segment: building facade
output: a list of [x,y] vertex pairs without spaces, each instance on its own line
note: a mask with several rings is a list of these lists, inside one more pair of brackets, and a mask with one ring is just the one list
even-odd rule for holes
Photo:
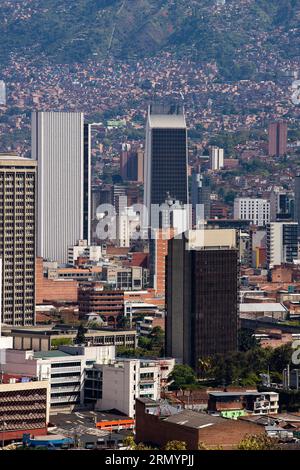
[[48,112],[33,112],[32,117],[32,158],[38,162],[38,211],[37,254],[45,259],[62,263],[68,263],[68,247],[75,245],[80,240],[84,239],[85,223],[90,218],[86,214],[90,203],[86,199],[90,193],[89,182],[90,162],[84,153],[84,119],[82,113]]
[[2,259],[2,322],[9,325],[22,326],[29,326],[34,324],[35,320],[35,262],[36,240],[36,173],[37,163],[29,159],[7,155],[1,155],[0,160],[0,257]]
[[135,418],[135,402],[136,398],[141,397],[156,399],[160,398],[160,369],[158,361],[131,359],[117,360],[114,364],[102,366],[102,398],[97,403],[96,408],[103,410],[116,409],[130,417]]
[[168,195],[177,200],[182,204],[188,204],[187,145],[187,129],[183,107],[177,105],[150,105],[148,112],[146,131],[145,166],[145,179],[144,204],[148,211],[148,223],[145,224],[154,228],[151,218],[151,205],[160,205],[164,203]]
[[140,147],[132,148],[130,144],[123,144],[120,159],[120,174],[123,180],[124,181],[128,181],[140,183],[142,184],[144,180],[144,150]]
[[282,122],[274,122],[269,124],[268,134],[269,138],[269,143],[268,152],[269,156],[274,157],[272,156],[278,157],[286,155],[287,151],[287,139],[288,131],[287,122],[280,121]]
[[78,258],[87,258],[87,260],[97,263],[101,261],[102,257],[102,250],[101,246],[94,246],[88,245],[88,240],[79,240],[77,244],[68,248],[68,263],[74,265]]
[[252,221],[253,225],[260,226],[265,226],[270,223],[270,202],[265,199],[237,198],[234,202],[234,219],[247,220]]
[[291,263],[298,258],[298,223],[294,222],[272,222],[267,227],[267,263],[270,268],[286,263]]
[[214,171],[218,171],[224,167],[224,149],[220,148],[216,146],[212,146],[211,148],[210,146],[210,169]]
[[210,197],[211,193],[211,189],[209,183],[204,178],[202,174],[198,173],[192,173],[192,197],[193,219],[193,225],[195,226],[202,222],[202,221],[210,218],[211,208],[211,201]]
[[6,85],[4,81],[2,80],[0,80],[0,106],[6,106]]
[[78,297],[79,309],[79,316],[82,318],[91,313],[99,315],[111,325],[116,325],[118,320],[124,313],[124,291],[112,290],[104,290],[102,288],[96,287],[83,287],[79,289]]
[[33,381],[19,377],[17,378],[4,376],[4,380],[0,384],[0,414],[1,418],[0,429],[1,438],[2,442],[22,439],[25,432],[35,436],[47,434],[47,425],[49,421],[50,399],[50,387],[48,381]]
[[298,238],[300,238],[300,175],[298,175],[295,177],[294,186],[295,199],[294,204],[294,221],[298,223]]
[[[220,247],[213,243],[208,246],[197,247],[197,243],[186,248],[186,240],[172,239],[169,243],[167,261],[167,289],[166,300],[167,306],[166,329],[166,355],[174,357],[181,362],[189,365],[199,372],[199,359],[218,354],[225,354],[230,351],[237,351],[238,315],[238,251],[232,245]],[[220,231],[210,230],[206,232],[216,232],[219,239],[225,245]]]

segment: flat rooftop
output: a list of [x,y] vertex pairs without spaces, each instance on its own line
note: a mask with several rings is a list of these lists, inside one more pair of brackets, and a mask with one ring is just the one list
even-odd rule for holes
[[185,115],[177,115],[173,114],[169,115],[157,114],[151,114],[148,118],[149,120],[149,124],[151,128],[174,129],[185,129],[187,128],[186,123],[184,116]]
[[179,425],[195,429],[199,429],[204,428],[218,424],[224,424],[224,418],[217,417],[206,414],[193,411],[189,410],[184,410],[163,420],[165,421]]
[[45,359],[48,358],[54,358],[66,356],[69,357],[73,355],[59,350],[52,350],[50,351],[39,351],[34,353],[34,357],[37,358]]
[[81,411],[69,413],[61,413],[50,415],[50,425],[56,426],[53,432],[61,434],[66,437],[74,437],[75,435],[79,436],[80,440],[84,442],[97,442],[97,439],[101,438],[108,437],[112,440],[122,440],[128,435],[132,434],[132,431],[123,430],[119,433],[111,432],[107,430],[101,430],[96,427],[96,422],[107,421],[116,421],[122,419],[126,419],[129,417],[113,410],[107,412],[85,411]]

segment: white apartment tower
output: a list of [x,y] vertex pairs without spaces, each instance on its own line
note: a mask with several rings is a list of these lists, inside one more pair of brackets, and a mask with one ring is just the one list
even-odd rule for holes
[[60,263],[68,263],[68,247],[77,245],[78,240],[84,239],[85,225],[90,220],[86,212],[89,206],[86,201],[90,194],[90,153],[84,151],[84,117],[82,113],[68,112],[33,112],[32,117],[32,158],[38,161],[38,219],[37,242],[37,255],[47,260],[56,261]]
[[212,146],[211,148],[210,146],[210,169],[216,171],[222,169],[224,166],[224,149],[220,148],[216,146]]
[[271,222],[267,228],[267,260],[270,268],[286,263],[291,263],[298,258],[298,222]]
[[6,85],[4,81],[2,80],[0,80],[0,106],[6,106]]
[[270,223],[270,203],[267,199],[252,198],[237,198],[234,202],[234,218],[241,220],[247,220],[251,221],[253,225],[260,226],[265,226]]

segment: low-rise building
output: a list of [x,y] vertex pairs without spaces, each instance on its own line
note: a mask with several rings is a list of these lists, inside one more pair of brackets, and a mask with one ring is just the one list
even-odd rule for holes
[[2,442],[22,439],[24,432],[36,436],[47,434],[47,425],[49,421],[50,395],[50,386],[48,381],[31,381],[24,372],[23,376],[2,374],[0,386],[0,414],[1,418],[0,429]]
[[84,402],[84,391],[85,371],[90,368],[96,363],[100,364],[107,363],[115,359],[115,346],[92,347],[78,346],[62,346],[61,350],[41,352],[27,351],[7,350],[6,355],[6,363],[2,365],[3,370],[7,373],[23,374],[36,379],[49,381],[50,385],[50,398],[51,412],[63,409],[73,410],[73,408],[83,406]]
[[116,409],[125,414],[131,417],[135,417],[135,399],[138,397],[151,398],[155,400],[160,398],[161,385],[160,382],[160,368],[157,361],[148,359],[121,359],[110,365],[104,365],[102,368],[102,398],[96,403],[96,408],[104,410]]
[[78,258],[85,258],[96,263],[101,261],[102,257],[102,250],[101,246],[94,246],[88,245],[87,240],[79,240],[77,245],[68,247],[68,263],[74,265]]
[[[13,337],[13,349],[20,350],[48,351],[55,348],[60,343],[64,341],[72,343],[77,334],[77,328],[64,325],[60,325],[56,327],[51,326],[47,327],[23,328],[19,328],[7,329],[3,331],[3,338],[8,337]],[[109,346],[122,346],[135,349],[137,345],[137,335],[136,330],[130,329],[118,329],[105,328],[101,329],[87,329],[85,333],[86,344],[92,346],[104,345]]]
[[263,303],[244,303],[240,304],[240,312],[241,316],[246,316],[254,319],[262,317],[269,317],[278,320],[285,320],[288,315],[288,310],[284,305],[280,303],[272,302],[267,303],[261,302]]
[[95,286],[88,287],[80,287],[78,296],[79,306],[79,314],[80,318],[85,318],[85,316],[91,313],[99,315],[111,325],[116,325],[118,320],[124,313],[124,291],[118,290],[104,290],[103,288]]
[[173,406],[165,401],[162,402],[151,400],[147,398],[137,398],[136,403],[136,442],[141,442],[162,448],[170,441],[181,441],[185,442],[187,446],[187,450],[197,450],[200,446],[204,445],[209,448],[213,448],[219,446],[226,450],[231,450],[236,449],[240,441],[248,434],[265,434],[264,428],[254,423],[240,420],[234,421],[220,417],[212,416],[207,414],[189,410],[182,410],[181,405]]
[[265,414],[277,414],[279,407],[279,395],[275,392],[263,392],[263,393],[255,391],[241,392],[223,392],[216,391],[208,393],[209,397],[208,404],[208,412],[217,413],[224,418],[237,419],[242,416],[250,414],[260,415]]

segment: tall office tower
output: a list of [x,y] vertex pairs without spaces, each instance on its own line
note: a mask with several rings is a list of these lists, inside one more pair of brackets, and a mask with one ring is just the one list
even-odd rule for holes
[[92,206],[91,183],[91,162],[92,140],[91,136],[92,132],[92,124],[84,124],[84,174],[83,185],[84,183],[83,192],[83,234],[85,241],[86,239],[89,245],[91,242],[91,222]]
[[216,146],[212,146],[211,148],[210,146],[210,169],[213,170],[219,170],[223,168],[224,166],[224,149],[220,148]]
[[166,286],[166,259],[168,252],[168,243],[170,239],[174,237],[175,234],[173,229],[171,227],[169,230],[157,229],[155,230],[153,235],[150,239],[149,244],[149,256],[150,286],[154,289],[157,296],[165,298]]
[[286,263],[291,263],[298,258],[298,222],[271,222],[267,228],[267,261],[269,268]]
[[[192,173],[192,189],[191,194],[192,198],[193,220],[193,225],[195,226],[201,222],[200,218],[204,217],[204,221],[210,218],[211,201],[210,197],[211,191],[209,182],[205,179],[203,175],[198,173]],[[203,211],[200,211],[201,207],[198,206],[202,206]]]
[[236,198],[234,202],[234,219],[247,220],[251,221],[254,225],[259,226],[264,226],[270,223],[270,203],[267,199],[243,198]]
[[121,213],[117,214],[116,219],[116,239],[118,247],[130,247],[133,240],[136,240],[139,234],[140,227],[141,223],[141,218],[139,214],[135,211],[134,211],[132,207],[124,207]]
[[2,258],[2,321],[6,324],[16,326],[29,326],[34,324],[35,320],[35,250],[36,198],[36,172],[37,162],[16,156],[10,155],[0,155],[0,258]]
[[126,209],[128,205],[127,197],[126,193],[126,189],[125,187],[121,185],[115,184],[112,189],[112,201],[116,214],[122,214]]
[[151,218],[151,206],[163,204],[168,194],[182,204],[188,204],[188,175],[187,171],[188,167],[187,154],[187,129],[183,107],[179,105],[164,105],[154,104],[149,107],[146,129],[145,168],[144,172],[145,176],[144,204],[148,211],[148,225],[158,229],[159,227],[153,226]]
[[293,218],[294,206],[294,200],[291,195],[286,192],[282,191],[274,190],[270,195],[270,214],[271,222],[278,220],[287,220]]
[[87,206],[85,202],[86,194],[90,192],[88,177],[90,170],[86,167],[90,164],[88,158],[84,159],[84,119],[82,113],[53,112],[33,112],[32,117],[32,158],[38,161],[38,228],[37,235],[38,239],[37,254],[45,259],[67,264],[68,256],[68,247],[74,245],[83,238],[84,230],[84,221],[88,218],[85,213]]
[[0,106],[6,106],[6,85],[4,81],[2,80],[0,80]]
[[[238,280],[239,276],[238,261],[238,252],[236,248],[236,235],[234,230],[208,230],[204,231],[194,231],[193,235],[195,239],[188,242],[183,239],[173,239],[169,241],[167,261],[167,291],[166,295],[167,307],[166,330],[166,355],[172,357],[193,367],[199,374],[200,370],[199,359],[209,357],[219,353],[224,355],[228,352],[237,350],[238,316]],[[200,232],[200,244],[196,232]]]
[[295,177],[294,186],[295,199],[294,202],[294,221],[298,223],[298,238],[300,238],[300,175],[298,175]]
[[279,122],[274,122],[269,124],[268,134],[269,140],[268,152],[269,156],[274,157],[272,156],[278,157],[286,155],[287,151],[287,137],[288,131],[287,122],[281,121]]
[[134,148],[129,144],[122,144],[122,150],[120,158],[120,174],[124,182],[125,181],[130,181],[134,182],[143,183],[144,179],[144,153],[143,149],[139,146]]

